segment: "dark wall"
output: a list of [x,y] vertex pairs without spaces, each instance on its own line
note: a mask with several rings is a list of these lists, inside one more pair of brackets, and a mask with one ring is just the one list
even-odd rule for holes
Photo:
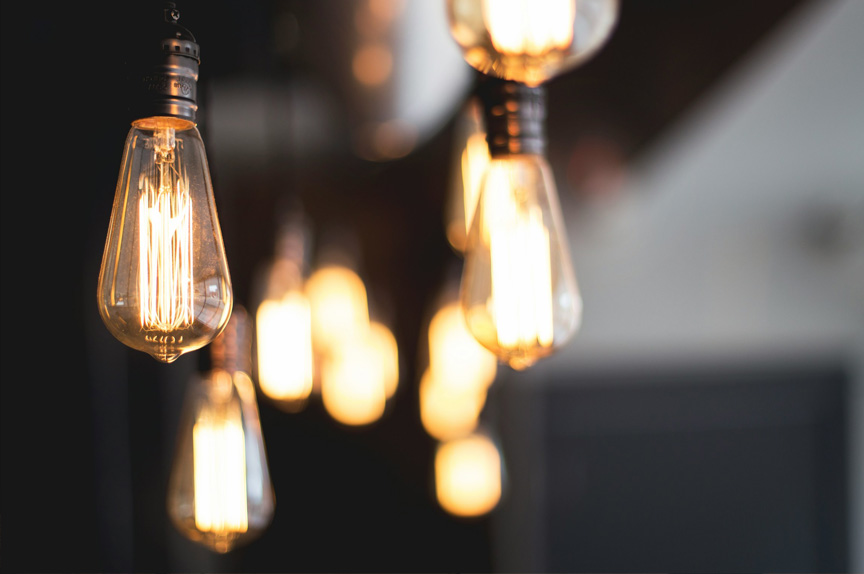
[[[505,508],[510,520],[522,520],[545,533],[522,550],[533,555],[534,569],[559,572],[840,572],[848,570],[847,524],[846,395],[849,382],[843,370],[831,365],[773,365],[674,369],[658,368],[555,378],[541,389],[502,389],[501,409],[508,414],[533,404],[534,433],[527,438],[505,430],[505,451],[509,453],[511,474],[522,495],[534,492],[531,506]],[[503,537],[512,539],[516,533],[503,531]]]

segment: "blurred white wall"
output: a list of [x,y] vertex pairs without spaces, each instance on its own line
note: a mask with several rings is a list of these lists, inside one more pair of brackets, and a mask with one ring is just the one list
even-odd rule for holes
[[546,369],[563,370],[595,362],[665,358],[671,359],[749,354],[814,354],[843,352],[864,326],[864,39],[864,3],[852,0],[843,2],[818,2],[806,6],[731,75],[629,173],[627,187],[616,196],[569,208],[567,215],[572,253],[585,304],[583,328],[565,352],[546,363]]

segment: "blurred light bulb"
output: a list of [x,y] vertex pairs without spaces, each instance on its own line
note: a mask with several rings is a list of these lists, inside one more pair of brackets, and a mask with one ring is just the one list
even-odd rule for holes
[[217,552],[224,553],[254,538],[264,530],[272,519],[275,503],[271,485],[253,384],[245,372],[216,369],[207,376],[191,381],[181,422],[177,451],[169,485],[168,512],[179,531],[192,540],[200,543]]
[[302,288],[302,277],[296,262],[286,259],[277,259],[271,268],[267,296],[258,308],[256,315],[256,339],[258,379],[261,390],[281,408],[290,412],[297,412],[305,406],[313,386],[314,370],[311,328],[311,306]]
[[582,301],[577,289],[552,176],[544,157],[534,154],[521,154],[492,159],[485,177],[467,248],[461,295],[468,329],[481,344],[516,369],[524,369],[566,342],[579,326],[581,319]]
[[568,340],[580,325],[582,305],[571,263],[563,220],[551,171],[542,153],[545,147],[545,93],[543,87],[530,87],[516,82],[487,78],[480,86],[491,159],[484,177],[467,244],[460,297],[468,329],[481,344],[515,369],[523,369],[551,353]]
[[468,233],[476,205],[482,179],[489,161],[489,153],[482,121],[480,108],[476,99],[471,99],[465,107],[457,127],[457,155],[454,162],[445,213],[446,217],[445,226],[448,240],[456,251],[464,251]]
[[421,422],[429,435],[440,440],[444,440],[462,436],[474,430],[477,426],[480,414],[485,404],[487,391],[485,387],[479,388],[472,386],[461,388],[443,383],[432,370],[427,369],[421,378],[419,393]]
[[332,265],[320,268],[311,275],[306,284],[306,293],[310,301],[312,314],[312,329],[313,343],[317,352],[325,353],[338,346],[345,341],[359,338],[369,330],[369,320],[366,291],[364,283],[356,273],[346,267]]
[[619,8],[618,0],[447,0],[451,34],[462,49],[465,60],[477,70],[500,78],[537,86],[550,78],[578,65],[592,56],[607,40],[617,20]]
[[497,506],[502,494],[502,468],[501,457],[497,447],[489,438],[481,434],[476,434],[451,440],[439,445],[435,457],[435,487],[439,504],[448,512],[454,515],[466,517],[479,516],[489,512]]
[[466,327],[463,311],[459,303],[454,302],[446,305],[436,312],[429,325],[429,368],[435,375],[435,380],[444,386],[458,391],[469,389],[485,390],[496,379],[497,363],[495,355],[478,343]]
[[258,379],[262,390],[268,397],[282,403],[290,410],[294,411],[304,405],[312,390],[314,370],[311,337],[311,313],[308,301],[302,292],[289,292],[278,300],[265,300],[259,307],[257,314]]
[[386,398],[389,399],[393,396],[398,386],[399,378],[399,369],[398,348],[396,340],[389,328],[378,322],[372,321],[370,324],[370,329],[368,334],[369,342],[372,346],[381,364]]
[[321,371],[321,392],[323,404],[330,415],[338,421],[346,425],[357,426],[369,424],[379,419],[384,413],[386,401],[385,367],[374,345],[365,336],[352,340],[344,341],[330,353],[324,361]]

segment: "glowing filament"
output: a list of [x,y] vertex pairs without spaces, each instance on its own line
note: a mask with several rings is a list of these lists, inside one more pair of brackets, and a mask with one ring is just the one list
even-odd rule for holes
[[535,346],[550,347],[553,342],[553,308],[550,240],[549,232],[544,223],[539,206],[522,207],[511,192],[508,173],[491,169],[488,175],[486,209],[484,216],[484,232],[488,234],[491,256],[492,300],[498,343],[504,349],[523,349]]
[[502,53],[516,55],[541,56],[553,50],[567,50],[573,41],[573,30],[576,11],[576,0],[483,0],[483,14],[494,48]]
[[311,394],[313,383],[313,354],[311,328],[311,311],[308,299],[300,292],[289,292],[280,300],[267,300],[262,303],[257,312],[257,337],[259,382],[264,393],[277,400],[303,400]]
[[192,283],[192,258],[193,254],[191,202],[188,177],[178,162],[175,167],[175,147],[174,128],[164,128],[156,131],[154,147],[155,165],[141,174],[139,182],[139,275],[140,321],[143,329],[168,332],[189,327],[194,322]]
[[245,444],[244,432],[241,422],[239,408],[235,408],[226,413],[217,413],[212,409],[203,410],[193,428],[194,515],[196,528],[203,532],[226,533],[247,532],[248,526]]

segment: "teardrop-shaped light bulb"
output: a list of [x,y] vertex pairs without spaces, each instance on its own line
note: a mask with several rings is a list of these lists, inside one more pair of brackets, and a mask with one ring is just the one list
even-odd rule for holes
[[99,278],[98,305],[103,321],[114,336],[128,346],[148,353],[160,361],[170,363],[184,353],[196,350],[211,342],[227,324],[232,309],[232,289],[203,142],[193,121],[171,117],[151,117],[135,121],[127,137]]
[[473,67],[486,74],[535,86],[586,61],[600,49],[611,34],[618,17],[619,0],[447,0],[451,34],[462,50],[464,59]]
[[551,171],[544,157],[538,154],[515,154],[492,158],[485,175],[468,241],[461,288],[461,300],[468,329],[481,344],[516,369],[523,369],[551,353],[567,341],[580,325],[582,305],[572,266],[560,208]]
[[193,379],[190,383],[180,427],[178,444],[169,487],[168,512],[177,529],[189,538],[219,553],[224,553],[256,537],[270,524],[274,511],[275,501],[271,484],[253,384],[246,373],[238,371],[232,373],[217,368],[206,376]]

